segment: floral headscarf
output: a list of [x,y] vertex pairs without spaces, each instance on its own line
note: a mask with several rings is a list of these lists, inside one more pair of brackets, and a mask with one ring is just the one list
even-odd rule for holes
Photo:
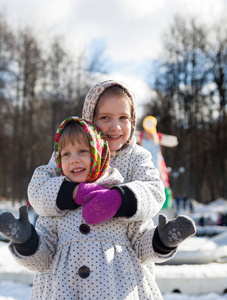
[[57,165],[62,175],[64,175],[62,168],[60,154],[58,150],[58,144],[60,136],[65,127],[68,122],[73,121],[78,122],[82,125],[86,132],[88,136],[90,142],[91,152],[91,165],[89,173],[86,182],[93,182],[100,178],[101,176],[105,174],[108,168],[109,164],[110,156],[108,144],[105,137],[103,133],[99,128],[87,121],[76,116],[72,116],[67,118],[62,122],[58,128],[55,136],[54,147],[54,152]]
[[134,134],[135,128],[136,118],[136,114],[135,97],[133,93],[126,84],[120,81],[110,80],[106,80],[108,81],[101,82],[97,84],[92,88],[89,91],[86,96],[83,108],[82,117],[87,120],[91,122],[94,122],[94,116],[95,108],[100,97],[103,92],[108,88],[112,86],[117,85],[121,86],[122,88],[126,90],[131,102],[131,134],[128,141],[126,143],[123,147],[124,149],[130,142]]

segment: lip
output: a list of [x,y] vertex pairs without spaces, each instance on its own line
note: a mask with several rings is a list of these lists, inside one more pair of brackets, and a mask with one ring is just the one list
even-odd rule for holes
[[122,136],[123,135],[111,136],[113,135],[109,136],[111,135],[107,135],[108,139],[113,140],[113,141],[116,140],[120,139]]
[[70,171],[70,172],[74,174],[81,174],[82,173],[87,169],[83,168],[75,168]]

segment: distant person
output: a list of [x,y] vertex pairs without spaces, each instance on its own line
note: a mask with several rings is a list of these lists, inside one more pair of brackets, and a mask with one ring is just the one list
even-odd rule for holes
[[200,226],[204,226],[205,225],[205,221],[204,216],[201,216],[198,223]]
[[193,214],[195,212],[194,207],[194,203],[192,199],[189,199],[189,209],[191,214]]
[[223,214],[222,222],[222,226],[227,226],[227,213]]
[[217,222],[215,223],[219,226],[222,226],[223,224],[223,216],[221,212],[218,212]]
[[187,208],[187,199],[188,199],[186,195],[185,194],[182,196],[183,208],[185,211]]
[[180,209],[180,206],[181,200],[180,196],[176,195],[178,196],[175,196],[176,210],[177,214]]

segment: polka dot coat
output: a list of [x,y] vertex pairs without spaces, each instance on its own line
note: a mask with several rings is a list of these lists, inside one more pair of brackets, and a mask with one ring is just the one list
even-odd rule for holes
[[[65,178],[61,176],[56,177],[57,171],[53,158],[47,166],[41,166],[34,174],[30,186],[30,191],[38,191],[38,196],[33,202],[38,212],[49,217],[40,217],[37,226],[37,231],[42,235],[38,251],[31,257],[24,257],[19,255],[11,245],[11,250],[18,263],[38,272],[36,276],[31,299],[125,299],[163,299],[155,281],[154,262],[161,262],[171,258],[176,253],[172,252],[169,256],[156,254],[152,246],[154,228],[151,217],[157,213],[163,203],[162,192],[163,186],[156,169],[151,161],[150,153],[136,144],[134,139],[130,146],[121,151],[117,156],[111,158],[111,164],[120,172],[124,179],[124,185],[131,189],[138,199],[136,214],[130,218],[116,218],[97,225],[89,225],[89,229],[85,228],[85,233],[81,232],[81,225],[84,221],[81,215],[81,210],[62,212],[56,206],[57,191]],[[117,182],[113,175],[111,180],[107,180],[109,184]],[[49,174],[45,179],[42,174]],[[149,261],[149,270],[146,266]]]
[[28,256],[21,256],[10,243],[10,250],[15,260],[24,266],[36,272],[31,297],[32,300],[48,299],[53,300],[59,299],[73,300],[77,299],[96,300],[105,299],[126,300],[160,300],[162,297],[155,281],[154,273],[145,266],[150,261],[159,262],[170,258],[173,254],[163,257],[154,252],[152,245],[152,239],[154,231],[153,223],[149,221],[143,222],[132,222],[118,218],[112,219],[106,222],[94,225],[87,225],[82,217],[81,208],[74,211],[68,211],[64,216],[58,217],[39,217],[36,228],[40,238],[39,246],[35,254]]

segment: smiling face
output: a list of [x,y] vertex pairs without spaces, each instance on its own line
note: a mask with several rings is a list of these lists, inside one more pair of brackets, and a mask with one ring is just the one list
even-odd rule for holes
[[131,108],[129,100],[126,95],[117,95],[111,94],[109,95],[101,96],[98,102],[96,107],[94,120],[94,124],[101,128],[101,129],[106,136],[109,146],[111,153],[113,153],[118,150],[122,148],[122,147],[128,140],[130,136],[131,132]]
[[89,140],[88,135],[85,130],[79,122],[75,122],[69,121],[65,126],[60,136],[58,143],[58,150],[60,155],[61,165],[62,170],[64,175],[69,179],[74,182],[85,182],[87,178],[90,171],[91,165],[91,149]]
[[91,152],[88,140],[83,142],[79,142],[75,140],[73,143],[70,141],[67,142],[60,152],[61,157],[62,169],[64,173],[65,176],[69,179],[74,182],[85,182],[90,170],[91,162]]

